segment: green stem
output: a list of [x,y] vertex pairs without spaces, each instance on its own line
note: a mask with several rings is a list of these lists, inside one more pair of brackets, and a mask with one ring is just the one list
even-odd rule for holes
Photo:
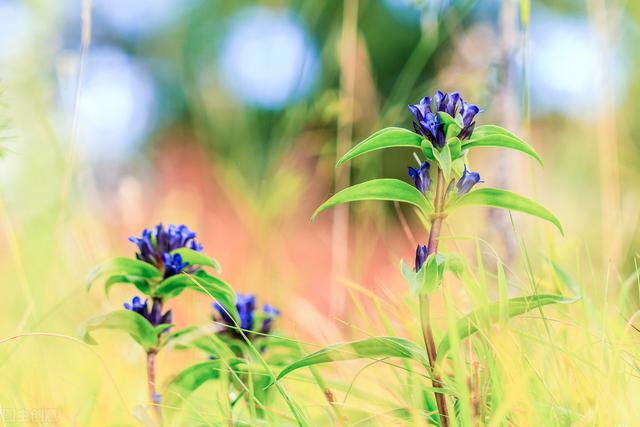
[[[152,406],[159,425],[162,425],[162,421],[161,408],[157,400],[156,383],[156,363],[157,349],[150,349],[147,353],[147,376],[149,399],[150,405]],[[157,312],[161,315],[163,306],[163,302],[161,298],[153,298],[153,305],[157,307]]]
[[147,369],[148,385],[149,401],[157,418],[159,425],[161,425],[161,411],[160,407],[156,401],[156,389],[155,385],[156,377],[156,358],[157,352],[152,349],[147,354]]
[[[419,295],[421,324],[423,337],[428,356],[432,381],[434,388],[438,389],[442,388],[442,379],[436,369],[437,352],[433,336],[430,315],[429,295]],[[438,169],[437,176],[436,191],[434,203],[434,213],[428,241],[427,257],[437,252],[442,223],[444,218],[444,204],[446,193],[446,184],[442,171]],[[448,410],[445,394],[439,392],[435,392],[435,397],[440,417],[442,427],[449,427],[449,422]]]

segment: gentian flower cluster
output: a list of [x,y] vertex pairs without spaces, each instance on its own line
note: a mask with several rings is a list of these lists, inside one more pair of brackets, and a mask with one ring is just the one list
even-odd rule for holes
[[[446,144],[445,123],[441,120],[439,112],[448,113],[454,119],[459,112],[463,126],[458,136],[460,140],[470,139],[475,127],[474,117],[481,111],[477,106],[464,101],[457,91],[450,94],[437,91],[433,98],[425,97],[417,104],[407,106],[415,119],[413,123],[416,132],[426,138],[436,147],[440,149]],[[429,189],[431,181],[429,176],[430,164],[426,161],[421,163],[419,169],[408,166],[408,173],[416,188],[425,195]],[[465,164],[464,172],[457,184],[458,195],[467,194],[476,183],[481,182],[479,173],[468,171]],[[435,106],[432,113],[432,102]]]
[[136,258],[151,264],[164,271],[164,279],[179,273],[188,266],[188,262],[183,262],[182,258],[180,254],[171,254],[171,251],[185,247],[197,251],[202,251],[202,246],[195,241],[196,233],[192,231],[185,225],[169,225],[166,229],[161,223],[151,230],[147,229],[144,230],[141,237],[130,237],[129,240],[138,246],[138,251],[136,254]]
[[[416,132],[429,140],[435,147],[442,148],[446,143],[444,125],[438,113],[444,112],[455,118],[458,111],[458,104],[462,119],[463,127],[458,137],[462,140],[470,138],[475,126],[474,118],[480,109],[475,105],[464,102],[459,93],[455,92],[449,94],[437,91],[433,98],[426,96],[417,104],[408,105],[409,111],[414,115],[414,119],[413,125]],[[432,112],[432,101],[434,105],[434,111]]]
[[[251,332],[254,331],[256,317],[256,297],[252,294],[244,294],[236,293],[236,306],[240,320],[239,326],[247,336],[251,337]],[[257,331],[261,334],[270,334],[274,319],[280,316],[280,311],[269,304],[264,304],[260,316],[262,319],[262,323]],[[212,304],[217,313],[214,314],[214,320],[220,321],[230,327],[235,328],[236,325],[225,309],[217,302]],[[232,330],[232,334],[237,337],[241,337],[240,331]]]
[[172,313],[170,309],[163,314],[161,312],[162,303],[158,300],[154,299],[151,311],[148,307],[147,298],[142,303],[141,297],[135,296],[130,303],[124,303],[124,308],[139,314],[146,319],[155,327],[161,324],[170,324],[172,321]]

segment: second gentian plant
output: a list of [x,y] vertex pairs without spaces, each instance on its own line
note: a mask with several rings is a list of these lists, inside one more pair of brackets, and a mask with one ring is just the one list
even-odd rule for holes
[[317,209],[313,217],[325,210],[343,203],[367,200],[386,200],[412,205],[426,228],[427,240],[417,245],[413,269],[401,263],[402,273],[419,302],[420,320],[423,342],[421,346],[400,337],[375,337],[328,347],[294,362],[280,373],[279,379],[296,369],[334,360],[397,357],[416,360],[426,367],[433,386],[437,416],[428,417],[432,423],[447,427],[455,415],[450,409],[458,397],[450,389],[443,365],[452,346],[451,337],[455,337],[457,342],[477,332],[479,322],[485,323],[495,321],[499,318],[515,316],[547,304],[572,302],[576,300],[556,295],[538,294],[508,299],[502,306],[498,317],[496,306],[485,307],[462,318],[444,334],[437,345],[432,328],[430,316],[430,295],[442,285],[445,270],[460,275],[465,266],[459,254],[441,252],[439,247],[442,227],[446,218],[468,205],[481,205],[522,212],[547,220],[562,232],[561,224],[551,212],[536,202],[507,190],[485,187],[480,177],[480,173],[469,168],[469,155],[473,150],[483,147],[497,147],[520,151],[542,164],[541,159],[533,148],[512,132],[495,125],[477,125],[478,106],[465,101],[459,93],[444,93],[438,90],[433,97],[426,97],[407,107],[413,119],[413,131],[396,127],[382,129],[353,147],[338,161],[337,166],[365,154],[384,149],[404,147],[413,149],[419,164],[407,167],[410,183],[403,180],[386,178],[375,179],[343,189],[330,198]]
[[203,293],[214,299],[230,321],[240,323],[235,304],[235,294],[231,287],[223,281],[205,271],[205,267],[219,272],[220,268],[215,260],[204,253],[202,245],[196,241],[196,233],[184,225],[170,225],[166,227],[160,224],[151,229],[145,229],[139,237],[133,237],[129,239],[136,247],[135,257],[118,257],[101,264],[90,276],[88,282],[89,286],[99,279],[104,279],[104,287],[107,294],[113,286],[124,285],[134,288],[136,295],[122,305],[122,309],[99,316],[87,322],[80,333],[87,343],[96,343],[91,334],[96,329],[112,329],[127,333],[141,346],[146,355],[148,397],[160,418],[160,396],[157,390],[156,379],[156,362],[158,353],[171,341],[171,333],[173,314],[171,309],[167,309],[167,304],[185,290],[190,289]]

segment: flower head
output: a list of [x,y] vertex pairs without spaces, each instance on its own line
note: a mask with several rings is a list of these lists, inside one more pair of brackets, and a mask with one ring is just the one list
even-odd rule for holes
[[176,253],[173,256],[169,253],[165,252],[163,255],[163,259],[165,270],[164,277],[166,278],[177,274],[184,268],[189,264],[182,261],[182,256]]
[[474,185],[481,181],[480,176],[478,172],[469,172],[465,165],[462,177],[460,179],[457,184],[458,195],[462,195],[468,193]]
[[[236,293],[236,307],[239,316],[240,322],[239,326],[248,337],[252,337],[251,331],[257,330],[262,334],[269,334],[271,330],[274,319],[280,315],[280,311],[268,304],[263,305],[261,312],[257,313],[256,306],[256,297],[252,294],[244,294]],[[215,318],[228,326],[232,327],[236,326],[233,320],[226,310],[217,302],[212,305],[217,312]],[[258,316],[263,319],[259,328],[255,329],[255,321]],[[241,337],[240,333],[234,329],[231,334],[236,337]]]
[[[458,105],[460,105],[460,113],[462,117],[463,127],[458,137],[462,140],[470,138],[475,126],[474,117],[479,112],[479,108],[475,105],[464,102],[459,93],[455,92],[449,94],[437,91],[433,98],[425,97],[417,104],[408,105],[409,110],[414,116],[414,128],[417,133],[428,139],[431,143],[440,148],[444,147],[445,141],[445,136],[444,123],[440,120],[439,112],[444,112],[455,118],[458,111]],[[433,100],[434,110],[432,111],[431,106]]]
[[415,271],[418,272],[424,264],[425,263],[428,256],[428,247],[425,245],[418,245],[416,249],[415,264]]
[[420,165],[419,169],[415,169],[409,165],[408,170],[408,174],[412,179],[417,189],[423,193],[425,193],[429,190],[430,182],[429,171],[430,167],[429,163],[425,161]]
[[161,314],[162,302],[158,299],[154,299],[151,310],[149,310],[147,299],[142,302],[141,298],[137,296],[132,298],[131,303],[124,303],[123,305],[125,309],[137,313],[142,316],[155,327],[161,324],[170,324],[172,321],[172,313],[170,309],[163,314]]
[[196,233],[192,231],[185,225],[169,225],[166,229],[161,223],[151,230],[147,229],[143,230],[141,238],[133,236],[128,239],[138,246],[138,251],[136,254],[136,258],[151,264],[159,268],[164,268],[164,277],[166,278],[179,273],[189,264],[182,261],[182,257],[178,254],[171,255],[170,252],[185,247],[197,251],[202,251],[202,245],[195,241]]
[[460,112],[462,117],[463,125],[464,125],[458,137],[462,140],[469,139],[475,127],[475,123],[474,118],[479,113],[480,109],[475,105],[467,103],[462,100]]

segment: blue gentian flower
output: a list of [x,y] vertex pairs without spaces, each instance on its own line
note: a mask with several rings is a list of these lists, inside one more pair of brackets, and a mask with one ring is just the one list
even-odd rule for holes
[[442,123],[439,116],[438,112],[445,112],[455,118],[457,113],[458,105],[460,103],[460,113],[462,117],[463,127],[458,137],[462,140],[470,138],[475,126],[474,117],[479,112],[479,108],[475,105],[464,102],[459,93],[455,92],[449,94],[438,91],[433,97],[434,111],[432,112],[431,107],[432,99],[429,97],[424,97],[418,104],[408,105],[409,111],[414,115],[414,119],[413,125],[416,132],[429,140],[435,146],[439,148],[443,147],[445,143],[444,123]]
[[426,260],[428,256],[428,247],[425,245],[418,245],[416,249],[415,264],[415,271],[418,272],[422,267],[426,261]]
[[149,321],[154,327],[163,324],[170,324],[172,321],[172,313],[170,309],[163,314],[161,314],[161,309],[162,303],[160,299],[154,298],[151,311],[149,311],[147,299],[142,302],[141,298],[137,296],[132,298],[131,303],[123,303],[124,308],[139,314]]
[[425,193],[428,191],[430,184],[430,179],[429,174],[430,164],[425,161],[420,165],[419,169],[415,169],[409,165],[408,170],[408,174],[412,179],[417,189],[423,193]]
[[473,186],[479,182],[481,182],[479,172],[470,172],[465,165],[462,177],[460,179],[457,184],[458,195],[462,195],[467,193],[471,190]]
[[[256,310],[256,297],[252,294],[244,294],[236,293],[236,307],[240,320],[240,327],[247,336],[252,337],[251,333],[254,329]],[[270,333],[274,319],[280,315],[280,311],[266,303],[262,308],[261,316],[263,319],[261,325],[257,330],[262,334],[266,334]],[[216,302],[212,305],[217,312],[216,319],[231,327],[235,327],[234,321],[220,304]],[[239,331],[233,329],[232,334],[236,337],[241,337]]]
[[182,256],[179,254],[174,254],[173,256],[169,253],[163,253],[163,260],[165,268],[164,278],[166,278],[177,274],[184,268],[189,264],[182,261]]
[[415,121],[412,123],[416,132],[429,140],[437,147],[441,148],[445,145],[444,125],[440,120],[439,116],[431,112],[431,97],[425,97],[417,104],[409,105],[408,107],[410,112],[414,115]]
[[458,137],[461,140],[469,139],[470,138],[475,127],[475,123],[474,118],[479,113],[480,109],[475,105],[467,103],[462,100],[460,112],[462,116],[463,124],[464,125]]
[[[129,240],[138,246],[138,251],[136,254],[136,258],[151,264],[161,269],[164,268],[164,277],[166,278],[179,273],[188,266],[188,263],[182,261],[182,257],[178,254],[171,256],[170,252],[185,247],[197,251],[202,251],[202,245],[195,241],[196,233],[192,231],[185,225],[169,225],[166,229],[161,223],[151,230],[147,229],[143,230],[141,237],[130,237]],[[191,269],[190,273],[196,270]]]
[[237,294],[236,301],[236,307],[239,315],[240,321],[240,328],[244,330],[250,331],[253,327],[254,321],[254,313],[255,309],[256,299],[255,295],[249,294],[245,295]]

